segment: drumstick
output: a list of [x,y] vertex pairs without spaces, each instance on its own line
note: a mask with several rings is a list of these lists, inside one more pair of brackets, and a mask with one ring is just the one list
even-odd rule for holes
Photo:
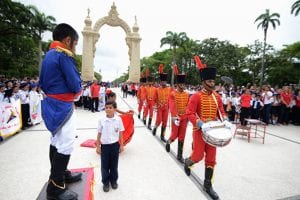
[[211,128],[221,128],[225,127],[225,124],[221,125],[212,126]]

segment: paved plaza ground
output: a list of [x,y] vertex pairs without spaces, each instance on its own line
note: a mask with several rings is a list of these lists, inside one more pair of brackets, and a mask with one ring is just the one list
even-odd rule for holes
[[[173,153],[167,153],[158,136],[154,137],[151,133],[135,115],[135,133],[130,143],[125,147],[125,151],[120,155],[119,168],[119,189],[104,193],[102,189],[100,170],[100,157],[95,153],[95,149],[82,147],[79,146],[84,140],[96,138],[96,130],[98,118],[104,115],[104,111],[94,113],[77,108],[77,123],[78,137],[75,143],[75,148],[69,164],[69,169],[76,168],[94,167],[95,176],[94,193],[94,200],[193,200],[210,199],[202,190],[204,171],[204,161],[199,162],[192,168],[193,176],[187,177],[183,170],[183,166],[176,161],[174,154],[177,150],[177,142],[172,143],[171,148]],[[278,126],[268,125],[264,145],[261,139],[252,138],[248,144],[246,137],[236,136],[227,147],[217,149],[217,163],[214,178],[214,188],[218,193],[222,200],[251,200],[300,199],[300,127],[291,125],[287,126]],[[42,187],[48,178],[50,166],[48,156],[50,134],[42,123],[8,138],[0,144],[0,200],[32,200],[37,198]],[[113,89],[117,94],[118,109],[125,111],[131,109],[137,112],[137,99],[130,96],[123,99],[119,89]],[[184,157],[188,157],[191,151],[192,134],[191,133],[192,127],[189,123],[184,149]],[[168,138],[170,131],[169,125],[165,134]],[[160,134],[160,127],[156,133]]]

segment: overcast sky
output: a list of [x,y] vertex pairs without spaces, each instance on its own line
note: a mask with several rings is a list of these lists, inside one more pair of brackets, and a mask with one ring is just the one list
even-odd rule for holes
[[[274,30],[270,27],[268,31],[268,35],[267,42],[272,45],[277,49],[281,49],[283,45],[300,41],[300,14],[296,17],[290,14],[291,6],[297,0],[184,0],[152,0],[150,1],[142,0],[35,0],[18,0],[26,5],[35,5],[41,12],[55,17],[58,23],[68,23],[74,27],[78,32],[80,36],[77,53],[82,55],[82,41],[83,37],[81,33],[84,26],[84,20],[87,15],[87,9],[90,8],[90,16],[94,26],[96,21],[107,15],[114,1],[119,15],[131,28],[134,24],[134,16],[137,16],[137,22],[140,29],[139,33],[142,39],[141,44],[141,57],[149,56],[168,47],[160,48],[160,39],[164,37],[167,31],[178,32],[185,32],[189,38],[202,41],[203,39],[214,37],[220,40],[227,40],[234,44],[245,46],[248,44],[253,44],[256,39],[263,41],[263,31],[257,28],[257,24],[254,23],[255,19],[267,9],[270,9],[270,13],[279,12],[281,25]],[[127,71],[127,66],[129,65],[128,48],[125,42],[125,32],[119,27],[112,27],[105,25],[99,30],[100,38],[96,45],[96,54],[94,62],[95,68],[95,72],[101,70],[104,81],[113,80],[122,74]],[[44,40],[51,39],[51,33],[44,34]]]

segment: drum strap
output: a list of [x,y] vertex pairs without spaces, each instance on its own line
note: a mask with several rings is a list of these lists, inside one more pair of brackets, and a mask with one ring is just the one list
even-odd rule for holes
[[219,108],[219,105],[218,104],[215,96],[213,92],[212,95],[212,96],[216,104],[218,111],[218,113],[222,122],[224,121],[223,117]]

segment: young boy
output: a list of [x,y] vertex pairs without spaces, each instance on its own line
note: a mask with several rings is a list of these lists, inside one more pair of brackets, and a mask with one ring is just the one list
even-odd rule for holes
[[112,101],[107,101],[105,104],[105,109],[106,117],[99,120],[98,124],[97,147],[96,152],[101,155],[101,171],[103,187],[103,192],[108,192],[110,188],[108,187],[110,182],[113,189],[118,189],[117,179],[118,181],[118,166],[119,152],[122,152],[124,150],[123,143],[123,139],[122,132],[124,131],[124,127],[121,118],[115,114],[117,106],[116,102]]

